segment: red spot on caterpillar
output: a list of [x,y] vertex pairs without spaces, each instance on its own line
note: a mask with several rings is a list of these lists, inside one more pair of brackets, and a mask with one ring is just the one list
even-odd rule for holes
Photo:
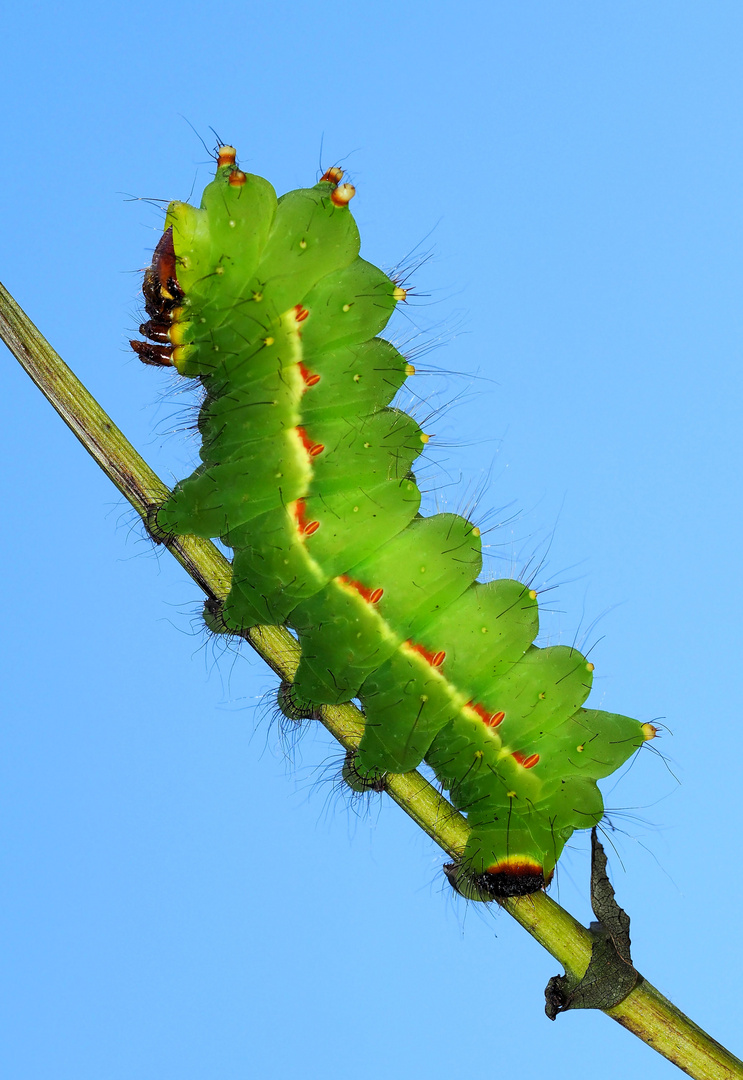
[[485,707],[472,701],[467,703],[467,707],[473,710],[486,725],[492,727],[496,727],[505,719],[505,713],[501,711],[492,713],[488,711]]
[[156,344],[135,340],[130,340],[130,345],[142,362],[149,365],[156,366],[173,366],[172,353],[174,348],[172,345]]
[[235,169],[228,177],[228,182],[231,186],[240,187],[244,185],[246,181],[246,174],[239,169]]
[[315,457],[324,451],[325,447],[324,444],[318,443],[313,443],[306,431],[303,427],[299,426],[295,429],[299,435],[303,445],[310,457]]
[[294,309],[296,322],[301,322],[306,320],[309,315],[309,311],[300,304],[296,304]]
[[445,660],[446,654],[444,651],[433,652],[427,649],[423,646],[415,643],[409,639],[406,643],[411,649],[423,657],[430,666],[437,668],[441,666]]
[[218,150],[218,167],[222,167],[226,165],[233,165],[236,160],[236,150],[233,146],[220,146]]
[[350,184],[340,184],[331,194],[331,200],[336,207],[345,207],[355,195],[355,188]]
[[513,752],[512,756],[523,768],[528,769],[532,768],[540,761],[540,755],[535,753],[527,756],[519,752]]
[[315,385],[321,380],[321,375],[311,372],[302,362],[298,362],[298,367],[301,375],[307,387],[310,387]]
[[345,575],[340,575],[339,580],[349,587],[354,589],[363,599],[372,604],[377,604],[382,597],[384,592],[382,588],[373,589],[365,586],[359,581],[352,579]]
[[294,514],[300,534],[307,535],[312,535],[319,527],[320,523],[317,521],[307,521],[306,516],[306,503],[304,499],[298,499],[295,504],[294,509]]
[[337,185],[342,180],[343,174],[343,170],[336,166],[335,166],[328,169],[321,178],[321,182],[324,181],[330,182]]

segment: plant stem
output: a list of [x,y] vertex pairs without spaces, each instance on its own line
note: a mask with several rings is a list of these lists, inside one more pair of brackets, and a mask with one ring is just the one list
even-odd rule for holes
[[[0,336],[63,419],[120,491],[146,521],[148,512],[163,501],[169,492],[0,283]],[[622,1002],[605,1013],[697,1080],[743,1080],[743,1064],[694,1023],[644,979]],[[544,892],[503,901],[499,904],[562,964],[570,977],[581,978],[589,963],[593,942],[592,934]],[[387,794],[452,858],[460,858],[467,840],[467,821],[416,771],[386,777]],[[190,536],[169,539],[165,544],[210,599],[224,600],[232,577],[230,564],[211,542]],[[284,628],[255,626],[245,636],[256,651],[282,679],[291,681],[299,660],[299,645]],[[357,748],[363,731],[363,716],[351,704],[321,707],[318,714],[323,724],[346,749]]]

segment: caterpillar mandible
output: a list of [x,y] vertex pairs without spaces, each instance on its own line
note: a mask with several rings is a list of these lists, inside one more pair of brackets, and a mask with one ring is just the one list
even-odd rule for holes
[[380,333],[406,292],[382,271],[359,257],[360,238],[349,205],[355,190],[334,167],[314,186],[277,197],[267,180],[238,169],[234,147],[219,149],[216,176],[204,191],[200,208],[173,201],[143,285],[148,320],[139,329],[148,340],[130,343],[142,361],[199,381],[205,394],[198,421],[202,464],[177,486],[155,516],[162,533],[218,537],[234,551],[232,587],[220,610],[205,613],[210,628],[235,634],[255,624],[287,625],[299,638],[302,656],[290,696],[300,712],[321,704],[360,700],[366,719],[361,747],[344,768],[344,777],[357,791],[376,786],[387,772],[406,772],[426,761],[472,828],[463,857],[445,870],[455,889],[474,900],[523,895],[545,888],[569,836],[600,822],[604,806],[596,781],[619,768],[657,729],[628,717],[585,707],[594,668],[574,647],[533,645],[539,629],[537,592],[516,580],[483,581],[480,530],[465,517],[448,512],[423,517],[413,467],[428,439],[414,419],[390,403],[414,368]]

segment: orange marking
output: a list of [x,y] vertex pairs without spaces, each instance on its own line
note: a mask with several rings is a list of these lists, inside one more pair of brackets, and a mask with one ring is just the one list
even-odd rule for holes
[[415,643],[409,638],[406,643],[411,649],[423,657],[430,666],[437,668],[441,666],[445,660],[446,654],[444,651],[433,652],[428,650],[423,646]]
[[317,443],[313,443],[306,431],[303,427],[297,426],[296,430],[299,435],[303,445],[310,457],[315,457],[324,451],[325,447],[324,444]]
[[501,711],[492,713],[488,711],[485,707],[472,701],[467,703],[467,707],[473,710],[486,725],[492,727],[497,727],[505,719],[505,713]]
[[372,604],[377,604],[382,597],[384,592],[382,588],[373,589],[364,585],[360,582],[350,578],[346,575],[340,575],[339,580],[356,591],[363,599]]
[[535,753],[527,756],[519,752],[513,752],[512,756],[523,768],[528,769],[532,768],[540,761],[540,755]]
[[542,873],[542,868],[540,864],[528,857],[518,856],[510,856],[486,868],[485,872],[489,874],[503,874],[516,877]]
[[229,174],[228,181],[229,185],[240,187],[244,185],[246,181],[246,174],[240,170],[238,168]]
[[305,320],[309,315],[309,311],[300,304],[296,304],[294,309],[295,315],[295,319],[297,322],[301,322]]
[[321,380],[321,375],[311,372],[302,362],[298,362],[298,368],[307,388],[315,385]]
[[305,499],[297,499],[295,505],[294,510],[294,514],[300,534],[307,535],[312,535],[319,527],[320,523],[317,521],[307,521],[306,516],[306,503]]

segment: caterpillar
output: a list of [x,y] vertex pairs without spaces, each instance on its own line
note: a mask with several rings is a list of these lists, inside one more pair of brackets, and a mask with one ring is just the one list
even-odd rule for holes
[[256,624],[285,625],[297,635],[302,653],[294,684],[279,697],[294,715],[310,714],[317,705],[359,700],[366,720],[360,749],[346,760],[343,779],[358,792],[383,785],[384,775],[429,765],[471,828],[463,858],[444,869],[455,890],[478,901],[529,894],[547,886],[571,833],[599,823],[604,804],[596,781],[618,769],[657,729],[629,717],[586,707],[594,666],[572,646],[536,647],[539,628],[538,593],[527,584],[507,579],[483,580],[480,529],[464,516],[447,512],[424,516],[413,467],[429,439],[413,418],[391,403],[415,369],[381,333],[406,290],[359,255],[360,237],[349,204],[355,193],[338,168],[330,168],[316,185],[277,197],[267,180],[239,169],[234,147],[220,147],[215,178],[204,190],[200,207],[173,201],[142,286],[148,320],[131,346],[145,364],[169,368],[201,385],[204,395],[198,419],[201,464],[157,510],[153,523],[163,534],[220,538],[234,553],[231,589],[222,606],[206,605],[206,625],[219,632],[237,634]]

